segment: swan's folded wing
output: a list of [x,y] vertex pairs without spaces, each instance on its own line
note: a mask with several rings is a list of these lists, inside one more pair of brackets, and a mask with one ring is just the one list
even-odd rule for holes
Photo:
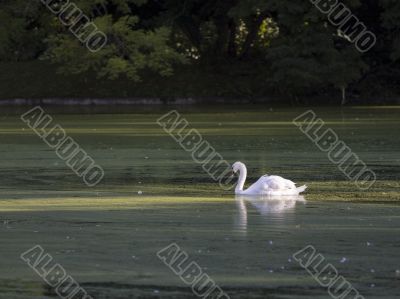
[[270,190],[268,183],[267,177],[263,176],[264,177],[261,177],[252,185],[245,191],[249,193],[247,194],[263,194],[265,191]]
[[292,189],[296,189],[296,185],[293,181],[286,179],[285,178],[286,184],[286,188]]
[[288,187],[288,185],[287,180],[279,176],[270,176],[266,178],[266,182],[265,182],[269,189],[278,190],[287,189]]

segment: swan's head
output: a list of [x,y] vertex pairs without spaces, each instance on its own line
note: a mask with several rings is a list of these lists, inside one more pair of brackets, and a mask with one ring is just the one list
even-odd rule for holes
[[236,162],[232,165],[232,169],[234,173],[238,173],[236,172],[244,168],[246,166],[241,162]]

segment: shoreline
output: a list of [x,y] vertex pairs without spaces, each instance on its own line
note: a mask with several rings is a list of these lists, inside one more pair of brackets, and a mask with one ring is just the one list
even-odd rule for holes
[[[307,102],[295,103],[282,102],[280,97],[267,97],[250,99],[246,98],[229,98],[229,100],[225,97],[178,97],[174,98],[154,97],[111,98],[77,98],[36,98],[30,99],[26,98],[0,99],[0,106],[85,106],[116,106],[120,105],[125,106],[133,106],[146,105],[150,106],[173,105],[180,105],[225,104],[229,105],[232,104],[261,104],[296,107],[307,106],[316,104],[316,99],[310,98]],[[328,101],[324,106],[332,106],[336,107],[345,106],[360,105],[364,106],[375,105],[383,106],[388,105],[400,105],[400,98],[393,98],[383,102],[371,99],[363,101],[356,100],[350,101],[344,105],[334,105]]]
[[[32,99],[20,98],[0,100],[0,106],[29,106],[40,105],[63,106],[102,106],[125,105],[163,105],[167,104],[172,105],[192,105],[199,104],[216,103],[220,104],[227,103],[226,99],[222,98],[190,98],[192,97],[184,98],[175,98],[167,99],[160,97],[136,97],[134,98],[50,98]],[[246,104],[251,103],[251,101],[243,99],[233,99],[228,103],[241,104]],[[261,103],[261,100],[258,100],[257,103]]]

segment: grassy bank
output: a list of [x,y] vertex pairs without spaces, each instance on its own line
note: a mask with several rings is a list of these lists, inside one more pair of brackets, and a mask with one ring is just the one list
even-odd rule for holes
[[[339,90],[333,89],[322,90],[318,88],[315,92],[310,86],[310,94],[301,96],[283,95],[285,90],[278,91],[280,82],[268,83],[268,73],[262,65],[251,65],[245,62],[241,65],[209,66],[184,66],[176,69],[174,75],[170,77],[162,77],[151,73],[143,74],[142,82],[137,82],[124,78],[113,80],[98,78],[96,74],[90,72],[83,74],[67,75],[58,73],[57,66],[44,61],[33,61],[29,62],[18,62],[0,63],[0,101],[6,99],[44,99],[53,98],[62,99],[69,98],[82,99],[109,99],[111,104],[113,99],[125,99],[146,98],[159,99],[160,104],[177,99],[187,99],[194,98],[198,102],[232,102],[236,101],[253,102],[273,102],[294,105],[302,104],[331,105],[341,105],[341,94]],[[389,96],[385,96],[381,92],[377,97],[369,88],[361,87],[348,92],[348,99],[349,103],[365,104],[370,103],[399,103],[398,98],[388,91]]]
[[25,98],[110,98],[145,97],[160,98],[164,100],[179,97],[238,97],[242,98],[265,97],[269,92],[260,72],[260,78],[250,77],[247,71],[251,66],[244,66],[240,72],[231,70],[229,68],[216,70],[209,68],[186,68],[178,69],[172,77],[162,77],[152,74],[145,75],[143,81],[136,83],[127,79],[110,80],[98,78],[95,73],[90,73],[75,75],[65,75],[58,73],[56,66],[43,61],[31,61],[33,62],[5,63],[0,63],[0,99]]

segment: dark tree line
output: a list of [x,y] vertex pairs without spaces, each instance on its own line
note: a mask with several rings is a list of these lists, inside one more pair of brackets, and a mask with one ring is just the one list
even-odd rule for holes
[[[163,76],[170,76],[182,65],[192,69],[207,65],[216,69],[229,65],[231,71],[248,65],[247,76],[261,78],[271,92],[296,98],[303,95],[314,95],[336,92],[345,99],[346,93],[355,94],[363,91],[390,96],[399,94],[400,72],[400,2],[395,0],[347,0],[343,2],[351,11],[377,38],[377,43],[370,51],[363,53],[357,50],[349,37],[328,21],[328,17],[316,8],[310,1],[298,0],[102,0],[77,0],[73,3],[86,14],[107,37],[107,44],[102,50],[94,53],[88,50],[50,10],[39,0],[2,0],[0,4],[0,61],[24,61],[46,59],[59,64],[61,71],[67,73],[95,72],[99,76],[114,79],[124,77],[136,81],[145,80],[145,74],[154,73]],[[49,0],[49,5],[61,7],[68,1],[60,0]],[[75,14],[71,14],[71,24],[79,21]]]

